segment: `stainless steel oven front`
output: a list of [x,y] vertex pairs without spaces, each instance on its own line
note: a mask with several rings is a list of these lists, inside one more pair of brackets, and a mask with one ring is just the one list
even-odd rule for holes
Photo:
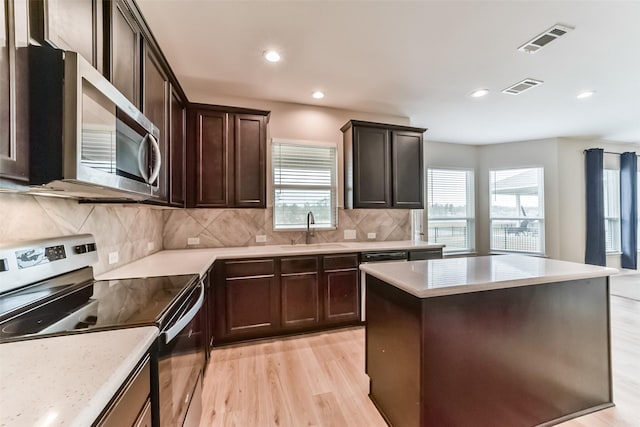
[[201,281],[191,292],[177,312],[170,321],[166,329],[162,330],[158,342],[157,373],[158,387],[156,387],[158,393],[156,413],[159,414],[159,426],[171,426],[198,427],[202,411],[202,386],[205,362],[204,305],[204,286]]

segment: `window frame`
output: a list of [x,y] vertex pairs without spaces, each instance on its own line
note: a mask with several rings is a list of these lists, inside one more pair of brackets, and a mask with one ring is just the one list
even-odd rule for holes
[[[621,244],[621,220],[620,197],[620,169],[605,167],[603,171],[603,189],[605,237],[605,251],[606,255],[614,255],[622,253]],[[614,188],[613,196],[617,205],[615,208],[617,215],[607,215],[611,208],[608,204],[609,201],[607,188],[605,178],[608,171],[613,172],[612,181]],[[608,243],[610,239],[613,243],[614,247],[608,247]]]
[[[325,147],[334,150],[334,160],[332,178],[332,182],[330,186],[325,187],[332,192],[333,196],[330,201],[331,216],[332,220],[330,225],[315,225],[310,228],[315,230],[324,231],[336,230],[338,228],[339,190],[339,145],[334,142],[317,141],[297,139],[288,139],[272,138],[269,149],[269,168],[271,189],[270,190],[272,215],[272,230],[276,232],[286,232],[307,231],[306,223],[292,226],[283,226],[276,223],[277,217],[276,194],[278,189],[295,187],[303,190],[311,188],[310,186],[302,186],[280,185],[275,182],[275,176],[274,147],[278,145],[292,145],[306,147]],[[313,186],[313,189],[319,189],[319,186]]]
[[[475,170],[471,168],[439,167],[437,166],[428,166],[426,173],[426,197],[427,199],[425,208],[427,220],[427,240],[431,242],[440,243],[447,243],[443,242],[439,242],[430,235],[431,226],[431,222],[444,222],[465,221],[466,233],[466,239],[469,244],[469,248],[458,248],[454,249],[447,246],[443,247],[443,253],[450,254],[467,254],[476,252],[476,225],[475,192]],[[466,214],[465,216],[448,217],[444,216],[430,216],[429,209],[431,205],[430,191],[432,187],[431,182],[431,171],[435,170],[450,172],[464,172],[466,176],[466,198],[465,202]]]
[[[490,253],[507,254],[521,254],[546,257],[546,244],[545,237],[546,233],[545,208],[545,167],[542,165],[533,165],[529,166],[507,167],[489,169],[488,183],[489,189],[489,201],[488,205],[489,213],[488,217],[489,231],[489,243]],[[491,187],[492,183],[492,173],[504,171],[529,170],[527,169],[535,169],[539,170],[538,194],[539,212],[543,214],[534,217],[521,215],[519,211],[517,216],[505,217],[494,217],[493,212],[492,195],[493,195]],[[533,220],[539,222],[539,233],[538,240],[540,247],[540,251],[530,251],[518,250],[500,249],[495,247],[494,240],[493,225],[494,221],[523,221],[524,219]]]

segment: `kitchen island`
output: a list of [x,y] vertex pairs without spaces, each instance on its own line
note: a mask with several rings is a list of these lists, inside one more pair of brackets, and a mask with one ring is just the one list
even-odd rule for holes
[[612,397],[609,316],[609,277],[616,269],[517,255],[493,256],[361,265],[361,270],[366,273],[366,302],[367,318],[366,341],[366,370],[371,380],[369,395],[389,424],[396,427],[413,426],[519,426],[550,425],[613,405]]

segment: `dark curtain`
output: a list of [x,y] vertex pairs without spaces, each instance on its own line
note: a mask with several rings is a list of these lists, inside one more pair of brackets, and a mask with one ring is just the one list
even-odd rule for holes
[[637,157],[635,152],[626,152],[621,155],[620,162],[620,192],[621,236],[621,248],[622,250],[621,263],[622,268],[637,269],[637,221],[638,215],[637,194]]
[[605,227],[604,214],[604,198],[603,177],[604,161],[603,163],[604,149],[590,149],[586,151],[585,160],[586,184],[586,244],[585,263],[596,265],[605,266],[606,260]]

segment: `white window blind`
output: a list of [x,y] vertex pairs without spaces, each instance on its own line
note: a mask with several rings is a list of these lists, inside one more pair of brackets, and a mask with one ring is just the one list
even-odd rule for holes
[[448,252],[470,252],[474,250],[475,243],[474,198],[473,170],[428,169],[427,184],[428,198],[428,241],[446,244],[444,250]]
[[315,219],[315,228],[335,228],[337,224],[337,162],[336,145],[320,145],[296,143],[274,142],[272,146],[272,158],[274,201],[273,211],[274,229],[297,229],[306,227],[307,212],[312,211]]
[[620,177],[619,170],[611,169],[604,169],[603,174],[604,199],[605,234],[606,248],[606,252],[621,252],[620,231]]
[[516,252],[538,254],[544,254],[544,168],[527,168],[525,169],[490,170],[490,212],[491,234],[491,251]]

